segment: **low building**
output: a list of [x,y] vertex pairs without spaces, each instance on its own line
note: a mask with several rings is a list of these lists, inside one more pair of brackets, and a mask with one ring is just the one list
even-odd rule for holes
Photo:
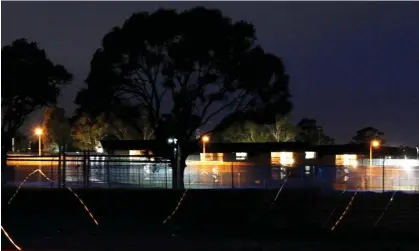
[[[281,143],[269,142],[264,143],[207,143],[205,146],[205,155],[202,144],[198,144],[192,145],[193,153],[189,156],[187,160],[192,161],[203,161],[246,162],[255,163],[265,166],[277,167],[284,166],[288,167],[301,166],[350,166],[355,167],[359,165],[368,165],[370,150],[369,145],[359,144],[333,145],[324,145],[314,146],[302,143],[290,142]],[[165,145],[153,140],[143,141],[145,140],[137,141],[132,140],[126,141],[115,140],[111,141],[101,141],[105,153],[117,155],[128,155],[132,156],[155,155],[154,153],[162,152],[162,149],[167,149],[174,146]],[[373,165],[381,160],[388,158],[398,158],[400,155],[400,149],[396,147],[381,146],[373,149]]]

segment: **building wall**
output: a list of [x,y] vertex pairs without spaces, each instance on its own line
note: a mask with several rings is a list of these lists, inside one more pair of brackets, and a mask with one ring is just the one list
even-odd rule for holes
[[111,154],[118,155],[129,155],[129,150],[116,150]]

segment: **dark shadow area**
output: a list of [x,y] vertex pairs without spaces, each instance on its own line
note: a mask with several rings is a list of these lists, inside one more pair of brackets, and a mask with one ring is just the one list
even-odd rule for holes
[[[348,192],[342,195],[338,193],[326,195],[315,190],[282,190],[275,204],[271,206],[278,190],[189,190],[178,210],[166,224],[161,224],[173,211],[184,191],[177,190],[157,190],[101,189],[75,190],[99,222],[97,227],[77,199],[67,189],[22,189],[9,206],[7,202],[16,190],[8,188],[2,188],[2,224],[18,245],[25,249],[75,249],[104,250],[104,248],[115,250],[161,250],[169,248],[193,250],[228,250],[263,250],[272,248],[287,247],[293,250],[321,250],[328,249],[349,250],[355,248],[363,250],[383,250],[392,247],[402,250],[416,250],[419,238],[418,232],[419,220],[419,195],[398,193],[375,228],[374,224],[383,212],[393,193],[358,193],[349,209],[334,231],[330,230],[342,214],[354,194]],[[3,248],[11,248],[10,244],[3,234]],[[330,216],[334,208],[334,214]]]

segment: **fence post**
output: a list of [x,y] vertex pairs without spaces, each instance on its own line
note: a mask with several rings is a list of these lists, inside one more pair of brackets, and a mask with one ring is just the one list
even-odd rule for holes
[[63,181],[63,187],[67,186],[66,185],[66,148],[64,144],[63,147],[63,171],[62,175]]
[[382,172],[382,191],[384,194],[385,190],[385,156],[383,156]]
[[141,169],[142,165],[140,163],[138,166],[138,180],[139,178],[138,183],[139,188],[141,188],[141,171],[142,167]]
[[109,188],[111,188],[111,177],[110,168],[109,155],[106,156],[107,173],[107,180]]
[[57,180],[58,182],[57,187],[60,188],[61,186],[61,179],[62,175],[61,172],[62,174],[61,165],[61,160],[62,148],[60,144],[59,147],[58,161]]
[[231,167],[231,179],[232,189],[234,189],[234,171],[233,166],[234,168],[234,163],[232,160]]
[[85,189],[86,185],[86,172],[87,166],[86,168],[87,161],[86,163],[87,159],[86,150],[83,150],[83,165],[82,169],[83,175],[83,186]]
[[[51,157],[52,159],[50,163],[51,166],[50,167],[51,180],[54,180],[54,163],[55,165],[54,160],[54,156]],[[53,188],[54,184],[54,182],[51,182],[51,188]]]
[[90,172],[91,168],[90,155],[90,150],[88,150],[87,153],[87,165],[86,176],[87,174],[86,181],[86,188],[89,188],[90,184]]
[[168,174],[167,173],[168,169],[168,165],[166,162],[165,167],[165,186],[167,190],[168,187],[167,182]]
[[142,185],[141,178],[141,173],[144,169],[144,165],[138,165],[140,166],[139,171],[139,185],[140,189]]

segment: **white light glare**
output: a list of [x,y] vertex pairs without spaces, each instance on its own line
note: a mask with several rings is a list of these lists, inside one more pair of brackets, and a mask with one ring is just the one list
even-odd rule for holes
[[177,143],[177,139],[175,138],[169,138],[168,141],[169,145],[170,144],[176,143],[175,144]]

